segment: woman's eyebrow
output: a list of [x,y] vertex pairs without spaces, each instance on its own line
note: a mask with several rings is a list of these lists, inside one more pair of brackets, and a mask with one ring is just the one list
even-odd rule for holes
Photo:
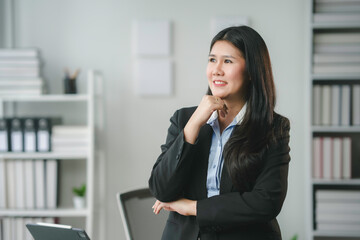
[[[230,55],[222,55],[222,57],[227,58],[236,58],[234,56]],[[216,55],[214,54],[209,54],[209,57],[216,57]]]

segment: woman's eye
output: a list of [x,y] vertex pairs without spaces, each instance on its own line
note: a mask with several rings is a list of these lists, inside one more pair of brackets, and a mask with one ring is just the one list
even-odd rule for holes
[[227,63],[232,63],[232,61],[228,59],[225,59],[224,62]]
[[215,62],[216,61],[215,58],[209,58],[209,62]]

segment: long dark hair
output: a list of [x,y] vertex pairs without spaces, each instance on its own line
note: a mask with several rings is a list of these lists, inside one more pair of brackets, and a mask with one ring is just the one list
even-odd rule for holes
[[[256,31],[249,27],[245,26],[230,27],[223,30],[216,35],[211,42],[210,51],[215,43],[220,40],[228,41],[241,51],[245,60],[247,73],[245,97],[247,104],[246,112],[242,123],[235,128],[224,148],[224,163],[230,175],[234,185],[242,192],[251,190],[253,185],[263,166],[262,157],[265,152],[268,145],[274,138],[273,128],[274,114],[274,109],[276,101],[276,97],[270,58],[267,47],[263,39]],[[207,92],[211,94],[210,87]]]

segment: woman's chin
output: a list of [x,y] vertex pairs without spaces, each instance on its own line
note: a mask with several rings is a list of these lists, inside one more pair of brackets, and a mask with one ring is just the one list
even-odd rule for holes
[[227,98],[226,97],[226,95],[224,94],[217,93],[213,93],[213,96],[223,99]]
[[212,90],[212,95],[216,97],[223,98],[225,97],[225,94],[224,93],[220,91]]

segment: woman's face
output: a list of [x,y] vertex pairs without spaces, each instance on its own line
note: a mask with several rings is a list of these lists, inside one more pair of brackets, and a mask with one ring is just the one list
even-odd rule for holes
[[229,41],[221,40],[216,42],[213,46],[209,55],[209,59],[207,67],[207,73],[208,83],[213,95],[219,97],[224,100],[236,100],[234,101],[242,100],[244,95],[245,78],[246,74],[245,73],[246,69],[245,60],[240,50],[233,45]]

